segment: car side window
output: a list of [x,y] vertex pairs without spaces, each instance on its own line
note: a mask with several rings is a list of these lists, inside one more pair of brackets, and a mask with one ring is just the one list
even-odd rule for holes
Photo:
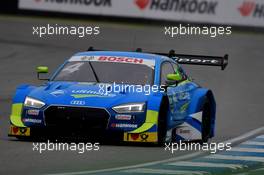
[[187,76],[183,70],[180,66],[174,63],[172,64],[175,71],[175,72],[178,71],[182,77],[182,81],[186,80],[187,78]]
[[166,83],[167,78],[167,74],[174,74],[175,72],[173,67],[171,63],[169,62],[164,62],[161,67],[161,74],[160,83],[161,85],[165,85]]

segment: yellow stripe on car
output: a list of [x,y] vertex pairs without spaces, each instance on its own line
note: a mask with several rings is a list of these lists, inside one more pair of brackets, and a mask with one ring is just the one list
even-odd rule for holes
[[22,117],[22,113],[23,103],[15,103],[17,104],[13,104],[12,107],[10,119],[12,124],[19,127],[25,127],[25,126],[22,121],[21,118]]
[[144,124],[140,127],[135,130],[128,132],[131,133],[140,133],[144,132],[148,130],[156,124],[158,123],[158,111],[151,110],[147,110],[146,119]]
[[73,96],[71,97],[78,98],[83,98],[96,97],[105,97],[105,98],[110,96],[103,95],[91,94],[74,94],[70,96]]

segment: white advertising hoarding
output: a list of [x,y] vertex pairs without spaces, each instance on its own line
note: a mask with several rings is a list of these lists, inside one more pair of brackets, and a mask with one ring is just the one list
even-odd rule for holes
[[152,19],[193,22],[222,24],[229,25],[235,24],[236,25],[247,26],[264,27],[264,0],[19,0],[19,9],[30,10],[38,10],[69,13],[88,14],[110,16],[128,17],[139,18]]

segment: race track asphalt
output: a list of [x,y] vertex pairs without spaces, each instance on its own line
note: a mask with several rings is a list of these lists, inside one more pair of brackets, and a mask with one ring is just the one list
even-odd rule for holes
[[[11,100],[17,85],[24,83],[41,84],[36,78],[35,67],[39,65],[47,65],[52,72],[66,59],[76,52],[85,50],[90,46],[100,49],[123,50],[134,50],[139,47],[146,51],[167,52],[171,49],[175,49],[177,53],[212,55],[220,55],[229,54],[230,60],[227,70],[223,71],[218,68],[213,67],[185,66],[188,73],[203,86],[211,88],[215,94],[217,105],[216,136],[213,141],[220,142],[237,136],[264,125],[263,109],[264,85],[264,34],[258,33],[235,32],[231,35],[213,38],[201,36],[179,36],[172,38],[165,36],[163,26],[153,26],[118,24],[102,22],[51,19],[22,17],[0,16],[0,174],[38,174],[57,173],[88,170],[94,170],[132,165],[169,158],[185,154],[179,151],[173,155],[159,147],[108,145],[101,145],[100,150],[81,154],[74,152],[45,152],[41,154],[32,150],[32,142],[21,142],[7,137]],[[53,24],[68,25],[100,26],[101,31],[100,35],[81,38],[74,36],[51,36],[40,38],[32,34],[32,26],[48,25],[47,23]]]

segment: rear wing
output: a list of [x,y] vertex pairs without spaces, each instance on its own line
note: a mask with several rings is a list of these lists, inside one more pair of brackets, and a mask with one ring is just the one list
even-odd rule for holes
[[[151,54],[154,54],[166,56],[176,61],[177,63],[182,64],[198,65],[209,66],[216,66],[221,67],[221,70],[223,70],[227,67],[228,63],[228,56],[227,54],[222,57],[220,56],[212,56],[194,55],[180,54],[176,54],[174,50],[170,50],[170,52],[168,53],[155,53],[151,52]],[[89,51],[101,51],[103,50],[99,50],[92,48],[94,47],[90,47],[86,50]],[[137,47],[136,52],[142,52],[142,49]],[[145,52],[148,53],[150,52]]]
[[221,67],[221,70],[224,70],[228,64],[228,56],[227,54],[222,57],[220,56],[212,56],[194,55],[180,54],[176,54],[174,50],[172,50],[168,53],[170,54],[160,53],[152,53],[155,54],[167,56],[180,64],[200,65],[207,66],[217,66]]

